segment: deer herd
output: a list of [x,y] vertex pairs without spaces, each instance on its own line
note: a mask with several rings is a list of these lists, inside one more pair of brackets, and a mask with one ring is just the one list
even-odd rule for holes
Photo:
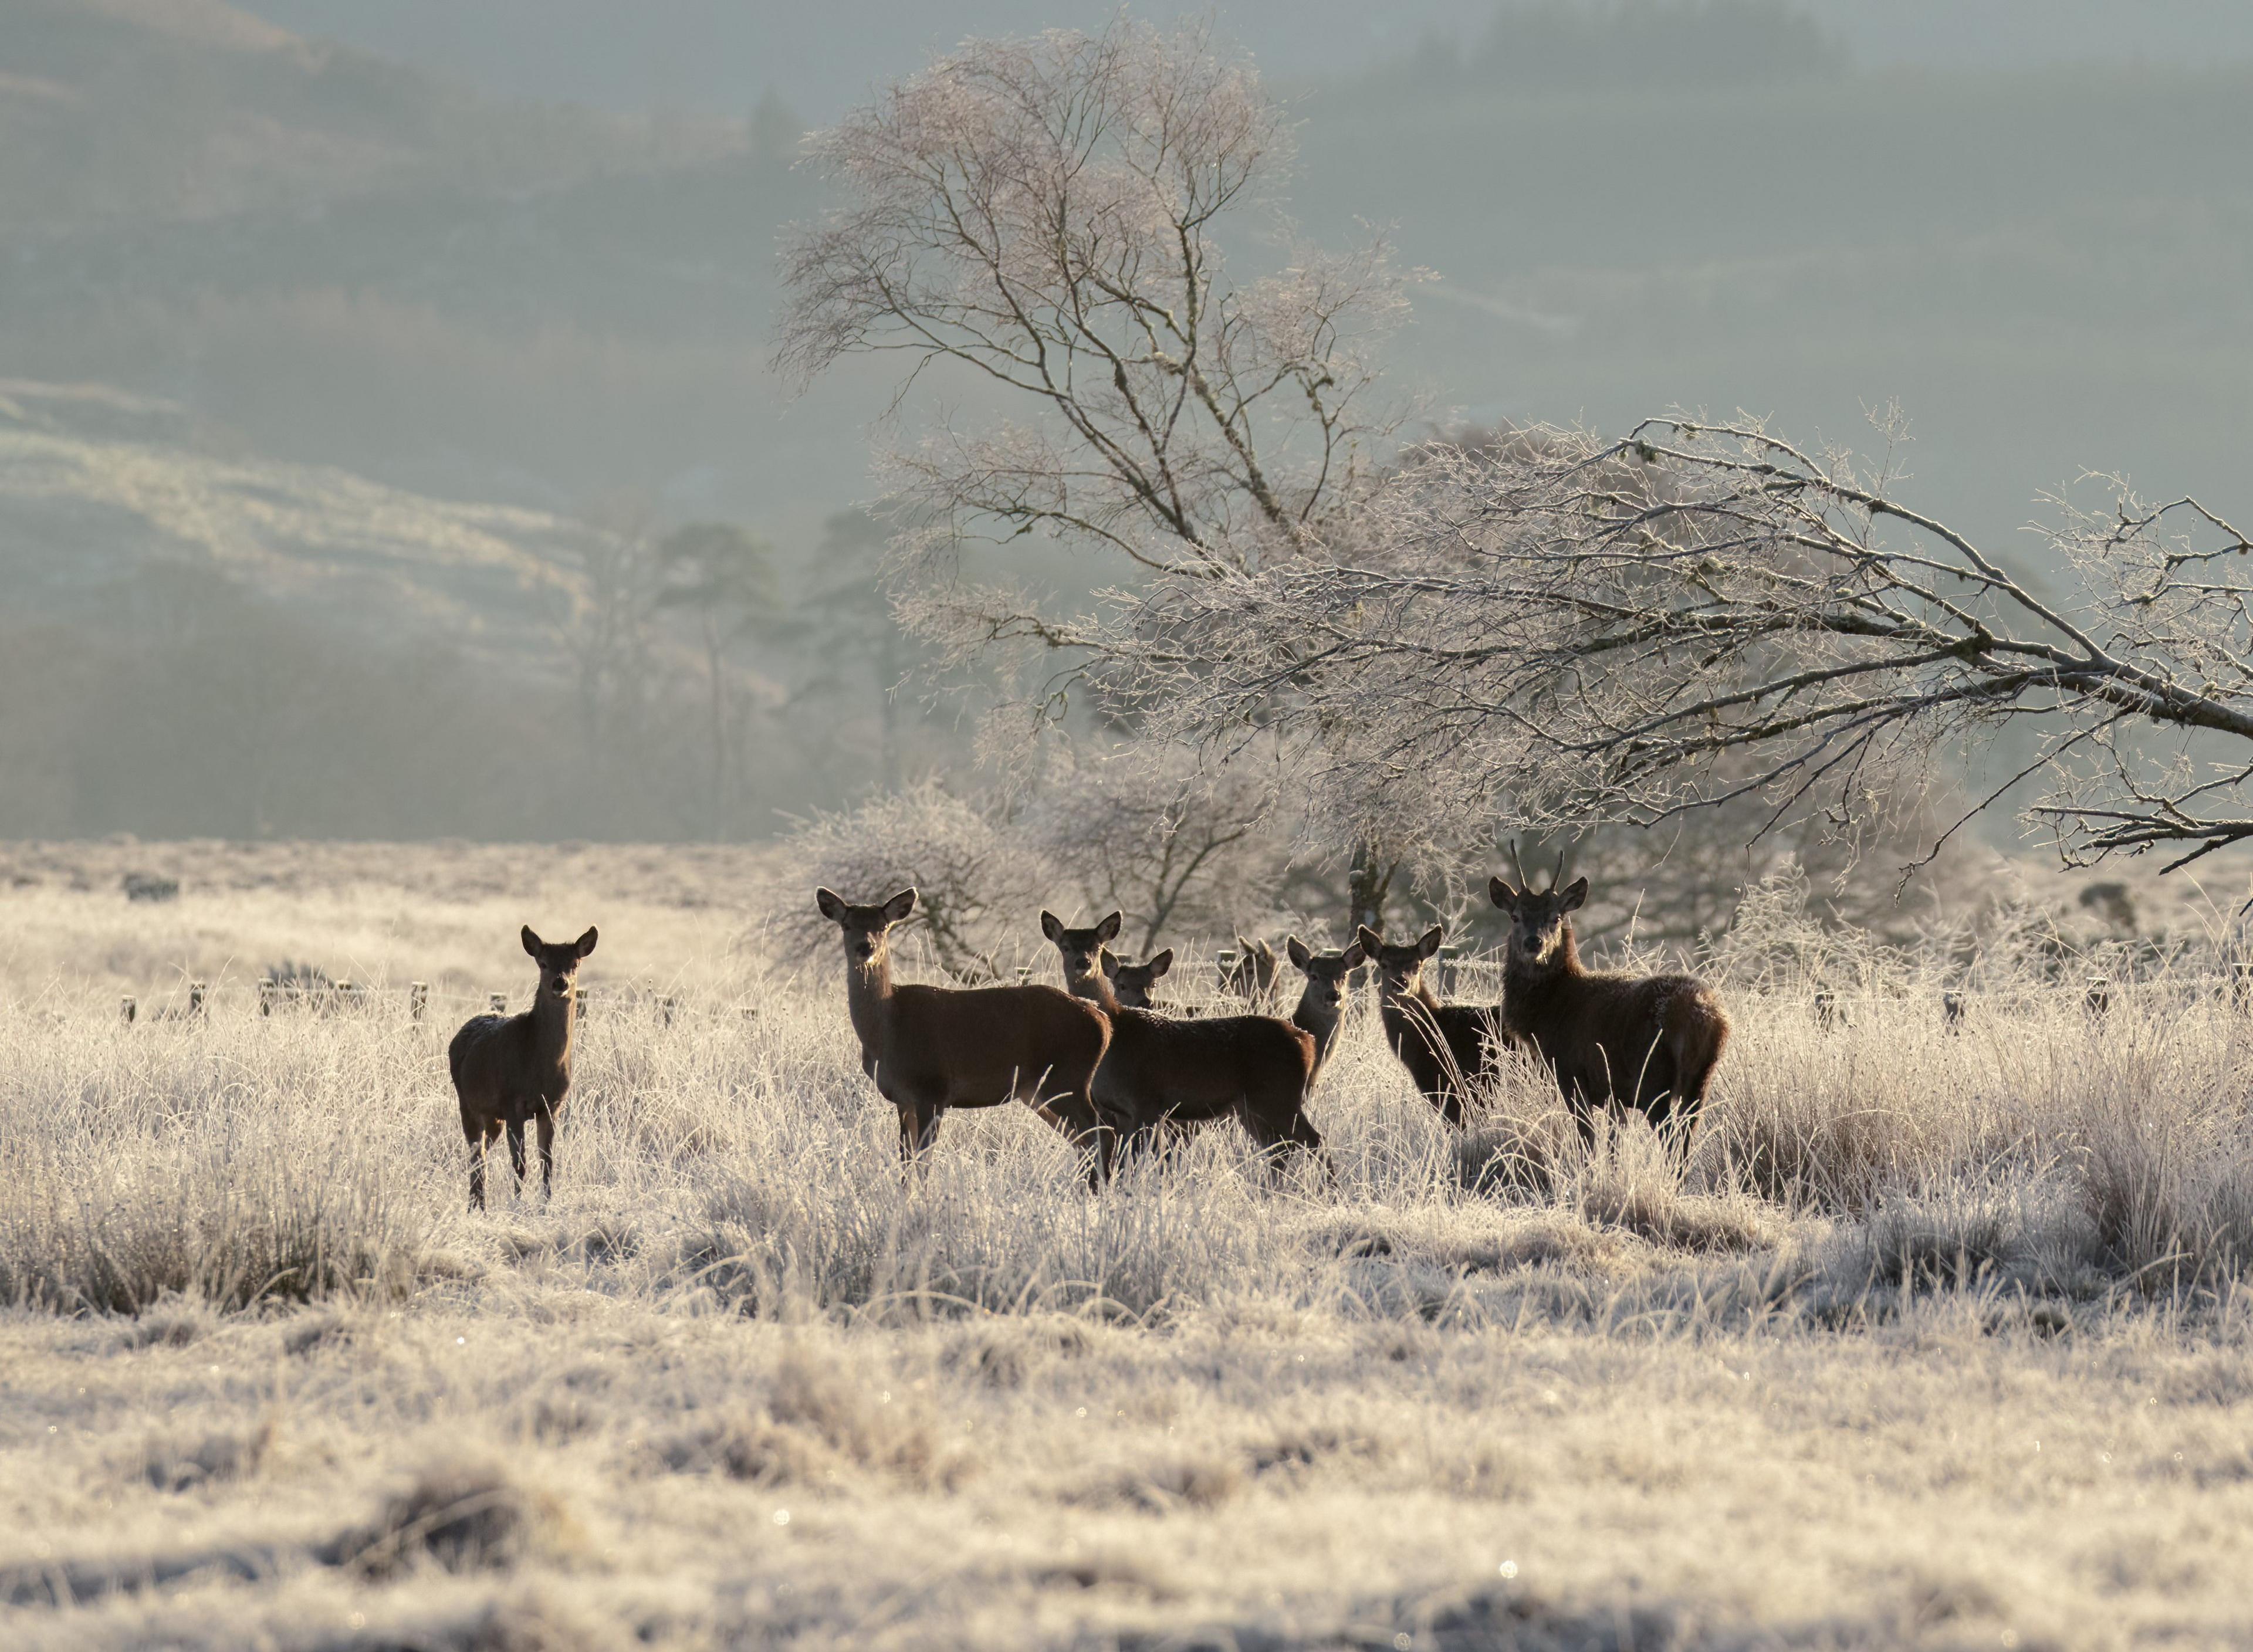
[[[1695,977],[1591,972],[1580,958],[1571,918],[1588,894],[1585,877],[1560,888],[1562,861],[1545,890],[1492,877],[1489,896],[1510,919],[1499,1005],[1444,1003],[1425,976],[1445,937],[1437,924],[1407,944],[1392,944],[1364,925],[1345,948],[1315,952],[1292,935],[1280,958],[1266,943],[1243,941],[1224,986],[1254,1002],[1271,992],[1285,958],[1305,983],[1291,1015],[1168,1014],[1151,996],[1175,961],[1170,949],[1133,964],[1112,952],[1122,915],[1076,929],[1043,910],[1041,930],[1061,955],[1064,990],[1036,983],[952,988],[895,981],[889,941],[919,901],[912,888],[876,904],[856,904],[820,888],[815,903],[842,935],[848,1008],[867,1074],[898,1112],[902,1160],[912,1163],[932,1142],[946,1111],[1024,1101],[1082,1152],[1091,1186],[1107,1181],[1123,1154],[1168,1150],[1187,1132],[1226,1118],[1238,1121],[1273,1169],[1294,1151],[1329,1171],[1329,1157],[1306,1105],[1333,1051],[1357,971],[1373,965],[1385,1040],[1415,1084],[1449,1126],[1460,1129],[1510,1049],[1548,1070],[1584,1140],[1593,1140],[1597,1112],[1620,1106],[1642,1113],[1677,1154],[1685,1154],[1731,1027],[1716,993]],[[527,926],[522,944],[541,967],[541,988],[528,1013],[474,1017],[454,1037],[448,1056],[471,1157],[470,1202],[484,1205],[485,1149],[506,1129],[519,1186],[525,1180],[524,1126],[536,1126],[544,1193],[552,1183],[555,1115],[569,1087],[575,970],[596,943],[593,928],[571,944],[548,944]]]

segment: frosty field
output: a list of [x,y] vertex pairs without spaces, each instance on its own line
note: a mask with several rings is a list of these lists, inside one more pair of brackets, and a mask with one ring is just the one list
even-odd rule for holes
[[[1717,974],[1737,1027],[1695,1154],[1678,1173],[1638,1125],[1582,1154],[1538,1074],[1513,1071],[1468,1142],[1447,1133],[1392,1061],[1364,998],[1310,1107],[1338,1162],[1335,1187],[1298,1172],[1271,1189],[1231,1129],[1090,1196],[1060,1139],[1022,1109],[948,1116],[924,1172],[901,1176],[895,1119],[858,1069],[836,957],[781,952],[750,917],[764,867],[750,852],[7,845],[0,863],[0,1644],[11,1648],[1209,1647],[1215,1648],[2253,1646],[2252,1016],[2194,967],[2117,985],[2104,1013],[2023,971],[1980,976],[1951,1029],[1931,979],[1905,966],[1838,978],[1845,1025],[1820,1026],[1805,969]],[[516,925],[602,929],[548,1208],[496,1167],[492,1211],[471,1216],[443,1046],[461,1018],[531,984]],[[255,980],[284,957],[383,988],[356,1007],[259,1014]],[[182,877],[177,901],[128,903],[117,878],[135,868]],[[190,978],[213,983],[204,1014],[159,1020]],[[408,980],[431,984],[429,1019],[408,1019]]]

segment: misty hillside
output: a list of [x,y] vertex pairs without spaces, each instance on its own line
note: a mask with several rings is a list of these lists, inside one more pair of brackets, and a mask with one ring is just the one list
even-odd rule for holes
[[37,613],[95,621],[120,589],[154,568],[234,583],[373,640],[454,646],[494,665],[539,670],[554,665],[556,634],[584,597],[580,568],[604,536],[598,529],[522,509],[440,502],[385,487],[335,468],[292,465],[213,448],[179,406],[102,389],[0,380],[0,597],[19,618]]
[[[11,771],[0,831],[323,832],[339,812],[354,832],[715,835],[769,830],[776,810],[847,796],[898,758],[875,682],[891,636],[868,582],[873,551],[835,525],[868,490],[867,423],[884,405],[884,363],[856,362],[797,399],[769,373],[778,233],[822,208],[818,183],[794,167],[793,85],[725,118],[597,113],[482,90],[430,68],[296,34],[215,0],[0,0],[0,379],[84,391],[17,391],[1,434],[0,570],[17,673],[41,633],[73,691],[0,680],[0,750],[44,753]],[[2009,555],[2034,494],[2089,467],[2126,469],[2152,491],[2198,491],[2242,517],[2243,387],[2253,374],[2253,188],[2238,128],[2253,76],[2223,30],[2212,68],[2163,61],[2009,62],[1992,28],[1960,66],[1866,60],[1843,0],[1487,8],[1416,50],[1389,33],[1285,86],[1301,124],[1291,211],[1318,241],[1386,224],[1404,261],[1435,270],[1392,357],[1400,388],[1426,393],[1440,422],[1584,419],[1608,426],[1674,404],[1762,412],[1797,435],[1864,442],[1863,409],[1898,397],[1915,423],[1909,497]],[[690,669],[639,676],[540,624],[540,602],[580,576],[588,520],[629,521],[652,543],[688,523],[729,522],[768,542],[781,610],[740,642],[729,780],[698,776],[708,692]],[[297,729],[244,741],[242,777],[131,755],[145,703],[212,705],[211,674],[289,683]],[[452,708],[468,699],[509,735],[507,766],[481,758]],[[884,53],[834,20],[819,31],[864,87]],[[710,48],[757,56],[771,39],[748,12]],[[540,650],[557,708],[506,686]],[[291,739],[319,756],[302,776],[279,759]],[[596,49],[544,37],[527,59]],[[1084,583],[1100,570],[1050,563],[1051,581]],[[445,810],[408,804],[439,774]],[[666,646],[701,656],[669,612]],[[848,702],[857,733],[823,736]]]
[[218,0],[0,0],[0,215],[19,233],[128,219],[200,219],[279,204],[304,208],[361,191],[440,183],[515,189],[592,171],[654,163],[726,143],[719,127],[673,125],[659,135],[650,122],[524,104],[504,111],[421,71],[359,49],[307,40]]

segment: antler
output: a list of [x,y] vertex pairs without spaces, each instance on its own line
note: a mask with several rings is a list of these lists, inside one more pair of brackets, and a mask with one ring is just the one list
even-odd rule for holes
[[1518,883],[1521,889],[1529,887],[1519,855],[1517,841],[1514,838],[1510,840],[1509,848],[1513,868],[1517,875]]
[[1553,891],[1560,885],[1566,861],[1566,847],[1560,845],[1556,870],[1552,875],[1550,888]]

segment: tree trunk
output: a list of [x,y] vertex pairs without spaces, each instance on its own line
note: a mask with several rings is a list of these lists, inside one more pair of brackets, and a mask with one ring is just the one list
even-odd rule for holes
[[1349,875],[1349,919],[1346,940],[1349,944],[1358,927],[1364,924],[1381,934],[1383,930],[1385,902],[1398,864],[1384,861],[1378,846],[1366,839],[1356,845]]

